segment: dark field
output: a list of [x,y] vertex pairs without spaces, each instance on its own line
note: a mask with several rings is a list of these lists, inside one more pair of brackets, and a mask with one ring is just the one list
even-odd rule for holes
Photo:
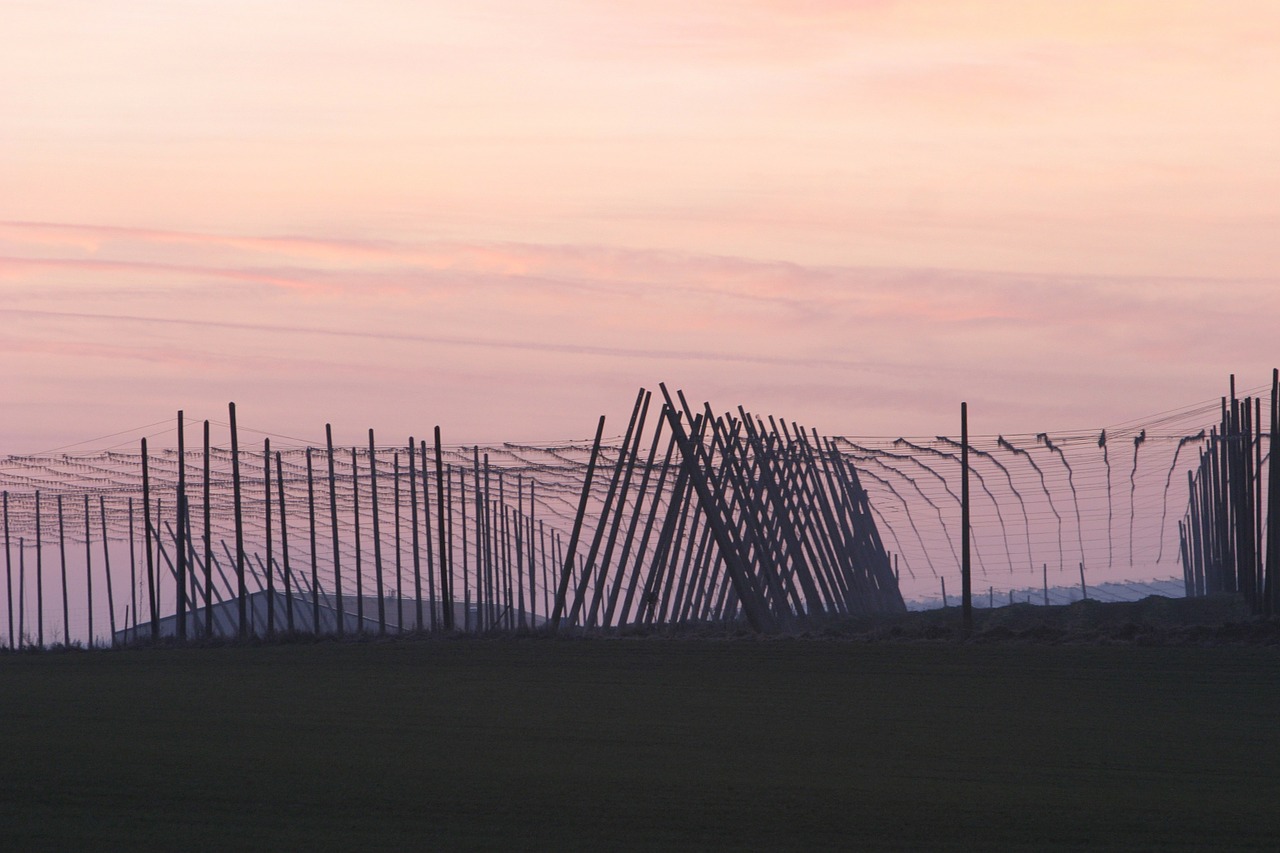
[[589,848],[1106,849],[1277,849],[1280,833],[1280,648],[1261,646],[1190,646],[859,643],[812,640],[526,640],[409,641],[7,656],[0,659],[0,850]]

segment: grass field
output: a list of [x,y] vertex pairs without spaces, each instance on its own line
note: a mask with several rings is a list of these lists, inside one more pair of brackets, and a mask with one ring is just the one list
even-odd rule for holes
[[206,849],[705,848],[988,849],[1276,849],[1280,834],[1280,652],[1275,647],[1173,647],[823,642],[815,640],[523,640],[410,641],[30,655],[0,657],[0,849]]

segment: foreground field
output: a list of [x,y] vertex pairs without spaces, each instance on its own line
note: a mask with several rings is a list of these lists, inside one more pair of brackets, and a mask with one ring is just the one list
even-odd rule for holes
[[1171,647],[662,640],[448,640],[0,657],[0,849],[383,849],[672,847],[910,849],[1274,849],[1280,834],[1279,650],[1265,647]]

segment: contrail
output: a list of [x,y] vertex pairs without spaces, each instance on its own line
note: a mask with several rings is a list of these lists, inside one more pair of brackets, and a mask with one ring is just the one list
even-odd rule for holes
[[1052,500],[1052,496],[1045,480],[1043,472],[1027,451],[1016,447],[1002,437],[998,436],[998,446],[1008,450],[1016,455],[1022,455],[1039,476],[1042,484],[1042,488],[1057,522],[1057,533],[1060,562],[1060,572],[1064,566],[1064,560],[1062,537],[1062,519]]

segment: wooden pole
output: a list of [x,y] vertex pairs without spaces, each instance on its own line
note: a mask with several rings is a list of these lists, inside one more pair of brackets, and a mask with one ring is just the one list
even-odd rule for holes
[[971,544],[970,515],[970,480],[967,403],[961,402],[961,446],[962,490],[961,494],[962,560],[962,608],[964,628],[967,633],[972,631]]
[[745,617],[753,630],[760,633],[775,630],[775,622],[768,610],[764,597],[753,584],[745,562],[741,540],[737,530],[729,526],[726,517],[728,511],[719,498],[711,493],[707,480],[710,464],[702,445],[690,440],[679,421],[674,415],[674,404],[664,384],[659,384],[668,405],[668,419],[681,451],[683,467],[689,474],[689,478],[710,525]]
[[484,545],[478,549],[479,558],[483,565],[480,573],[483,577],[484,595],[483,615],[484,621],[489,627],[494,625],[498,615],[495,579],[493,568],[493,530],[490,494],[490,469],[488,453],[485,454],[482,482],[478,445],[473,450],[473,468],[475,493],[476,541]]
[[108,544],[108,531],[105,512],[105,496],[99,495],[104,568],[108,603],[109,625],[111,633],[111,645],[115,646],[117,629],[114,603],[113,586],[110,563],[110,556]]
[[1047,563],[1043,563],[1042,568],[1044,605],[1049,606],[1049,596],[1047,578]]
[[536,545],[535,536],[535,480],[531,477],[529,485],[529,513],[527,518],[526,533],[527,558],[529,590],[530,628],[537,630],[537,572],[535,566]]
[[551,610],[551,594],[550,571],[548,564],[548,548],[544,521],[539,519],[538,524],[540,555],[543,589],[543,606],[544,624],[549,621]]
[[[164,547],[164,542],[161,532],[163,513],[163,498],[158,495],[155,502],[154,519],[152,524],[155,546],[157,551],[156,574],[154,590],[156,605],[156,617],[154,621],[159,622],[162,611],[162,592],[163,576],[159,559],[165,556]],[[171,566],[171,573],[176,574]]]
[[87,602],[87,648],[94,649],[92,575],[91,568],[92,559],[91,554],[91,512],[89,495],[85,493],[84,498],[85,547],[86,594]]
[[[431,509],[429,497],[429,477],[427,465],[427,448],[425,440],[421,440],[419,446],[423,524],[423,536],[427,559],[426,569],[427,593],[430,621],[429,629],[435,633],[438,624],[435,610],[437,598],[435,586],[434,548],[431,527]],[[441,500],[439,494],[436,500]]]
[[[596,626],[602,602],[607,610],[608,574],[624,514],[626,502],[642,440],[644,427],[651,398],[651,393],[641,389],[626,435],[621,445],[609,496],[617,489],[616,505],[611,522],[609,520],[608,499],[600,521],[601,529],[608,523],[609,531],[600,563],[598,576],[587,615],[586,625],[592,628]],[[618,481],[621,474],[620,490]]]
[[[425,440],[420,440],[420,456],[421,488],[423,511],[423,535],[426,551],[427,561],[426,570],[427,592],[430,620],[430,630],[435,633],[438,625],[435,608],[437,599],[435,584],[434,549],[431,528],[431,510],[429,496],[429,478],[427,462],[427,446]],[[442,497],[438,492],[436,501],[441,501]]]
[[386,635],[386,623],[384,583],[380,530],[377,477],[376,450],[374,439],[374,430],[369,428],[369,460],[371,487],[371,504],[375,570],[375,583],[377,590],[378,630],[379,635]]
[[5,549],[6,588],[8,640],[8,646],[11,650],[15,647],[14,614],[13,601],[12,566],[8,491],[3,491],[3,518]]
[[186,468],[184,418],[184,412],[179,409],[177,421],[178,453],[178,479],[176,499],[177,512],[176,537],[175,547],[177,552],[176,609],[176,631],[179,641],[185,641],[187,634],[187,575],[186,518]]
[[515,558],[513,579],[516,586],[516,603],[517,629],[522,632],[528,629],[525,596],[526,579],[524,570],[523,491],[522,477],[517,473],[517,506],[512,513],[510,522]]
[[440,559],[440,590],[443,614],[443,627],[446,632],[452,632],[454,628],[454,619],[452,589],[450,581],[450,569],[446,538],[445,491],[445,479],[440,428],[437,424],[434,431],[437,486],[437,501]]
[[334,450],[331,425],[326,423],[326,434],[332,543],[332,557],[334,577],[334,593],[336,608],[336,634],[341,637],[345,631],[345,617],[340,565],[340,539],[338,515]]
[[18,648],[26,647],[25,622],[25,537],[19,537],[19,589],[18,612]]
[[424,629],[423,620],[420,541],[415,452],[415,439],[410,435],[408,443],[411,516],[411,544],[414,584],[414,594],[416,607],[415,620],[415,630],[420,632]]
[[454,579],[452,573],[452,568],[454,564],[454,503],[452,495],[453,481],[451,468],[446,468],[446,489],[443,500],[447,510],[446,520],[447,524],[446,540],[447,548],[442,564],[448,563],[449,612],[450,625],[456,625],[456,615],[454,611],[455,600],[454,595]]
[[[461,568],[461,573],[463,585],[463,633],[469,633],[472,629],[471,616],[468,555],[469,551],[465,470],[460,467],[458,471],[459,503],[461,510],[461,522],[460,526],[462,539]],[[476,543],[477,559],[477,573],[479,573],[481,542],[477,535]],[[479,607],[477,607],[477,622],[479,617]],[[450,476],[450,489],[452,486],[452,477]],[[479,592],[477,588],[477,605],[479,597]],[[454,504],[450,501],[450,510]],[[478,623],[475,629],[479,630]]]
[[286,606],[286,629],[291,636],[295,631],[294,618],[293,595],[292,591],[287,529],[285,492],[281,453],[277,451],[276,456],[277,485],[278,491],[280,527],[281,557],[283,565],[285,606]]
[[61,577],[64,629],[64,647],[70,648],[69,629],[69,604],[64,531],[63,494],[57,494],[57,501],[59,553]]
[[1266,553],[1264,571],[1264,614],[1269,617],[1280,610],[1280,536],[1280,462],[1277,458],[1280,454],[1280,369],[1273,369],[1269,429],[1269,460],[1267,478],[1267,503],[1265,529],[1266,539]]
[[213,610],[211,593],[212,587],[212,561],[211,492],[211,455],[210,422],[206,419],[203,423],[203,524],[204,570],[205,622],[204,637],[213,637]]
[[590,488],[597,461],[605,420],[602,415],[599,420],[584,480],[584,485],[569,542],[566,550],[565,559],[556,594],[550,629],[553,635],[558,631],[565,606],[565,600],[573,570],[573,563],[583,521],[590,496]]
[[[643,529],[625,596],[617,616],[617,623],[620,627],[626,624],[631,613],[635,592],[643,574],[643,568],[648,548],[648,543],[654,527],[670,466],[670,461],[675,448],[675,440],[673,435],[668,443]],[[632,528],[624,545],[624,557],[629,552],[633,534],[640,517],[640,500],[647,492],[648,481],[655,461],[663,427],[667,419],[665,406],[660,412],[659,418],[645,471],[637,498],[637,505],[633,511]],[[646,606],[642,590],[641,613]]]
[[44,648],[44,637],[43,626],[44,620],[43,597],[42,529],[40,493],[37,489],[35,493],[36,539],[36,576],[37,598],[37,648]]
[[308,524],[311,574],[310,582],[311,588],[310,592],[312,605],[312,634],[321,635],[317,542],[317,531],[314,496],[314,478],[312,452],[312,447],[307,447],[305,453],[307,485]]
[[398,449],[393,455],[393,509],[394,531],[394,561],[396,581],[396,629],[397,633],[404,633],[404,625],[402,558],[401,509],[400,465]]
[[364,634],[366,630],[364,614],[364,608],[361,522],[359,495],[359,475],[357,450],[353,445],[351,449],[353,525],[354,544],[357,622],[358,633]]
[[236,579],[237,583],[238,628],[240,639],[247,639],[249,635],[249,624],[247,610],[247,589],[245,581],[245,561],[239,449],[235,404],[230,402],[229,407],[233,485],[234,525],[236,551],[235,556]]
[[134,516],[133,497],[128,497],[128,504],[130,573],[130,609],[126,611],[125,625],[127,630],[130,626],[129,615],[132,614],[132,623],[133,635],[132,639],[136,640],[137,626],[137,572],[135,543],[136,539],[136,530]]
[[141,454],[143,489],[143,509],[145,556],[146,557],[148,601],[151,624],[150,631],[152,642],[159,640],[159,626],[158,605],[155,595],[155,571],[152,536],[149,467],[146,438],[141,441]]
[[273,562],[272,507],[273,499],[271,477],[272,458],[269,438],[265,438],[263,446],[264,528],[266,559],[266,633],[269,638],[275,635],[275,596],[274,577],[271,568]]
[[1079,562],[1079,567],[1080,577],[1083,599],[1088,600],[1088,594],[1085,579],[1084,567],[1083,562]]

